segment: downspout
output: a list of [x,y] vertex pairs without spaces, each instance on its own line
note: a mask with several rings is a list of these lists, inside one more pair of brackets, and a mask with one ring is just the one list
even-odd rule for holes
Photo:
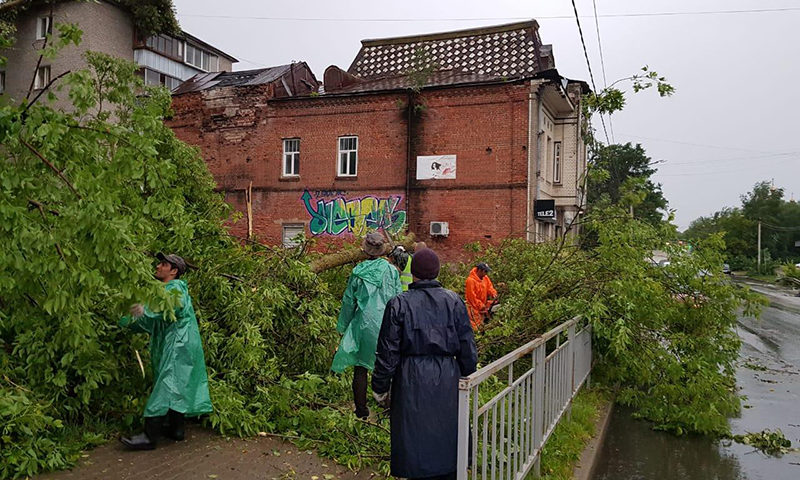
[[411,179],[412,145],[412,133],[413,111],[413,107],[412,103],[413,99],[413,92],[409,91],[407,95],[407,158],[406,171],[405,194],[405,199],[406,219],[407,225],[410,225],[409,219],[410,215],[409,206],[410,184]]

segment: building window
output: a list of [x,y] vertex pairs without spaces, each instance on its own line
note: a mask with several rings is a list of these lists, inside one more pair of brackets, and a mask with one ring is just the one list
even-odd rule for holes
[[144,70],[144,80],[146,85],[153,86],[157,86],[159,85],[164,86],[171,91],[177,88],[182,82],[180,79],[146,68]]
[[553,179],[554,183],[561,183],[561,171],[562,167],[561,154],[562,156],[561,147],[561,142],[554,142],[553,149]]
[[210,53],[192,45],[187,44],[185,48],[185,62],[200,69],[207,71],[218,70],[218,59],[215,55],[211,55]]
[[5,73],[4,71],[0,71],[0,94],[2,94],[5,90]]
[[295,176],[299,175],[300,145],[300,139],[283,139],[283,176]]
[[155,51],[176,59],[183,60],[183,41],[166,35],[157,35],[148,37],[145,41],[147,47]]
[[358,137],[354,136],[346,136],[344,137],[339,137],[338,152],[338,176],[357,176],[358,146]]
[[301,243],[300,239],[300,235],[304,235],[305,231],[305,228],[303,224],[283,224],[282,243],[283,246],[289,248],[297,246]]
[[48,34],[52,34],[52,17],[48,16],[43,17],[39,17],[37,21],[36,39],[39,40],[45,39]]
[[42,66],[37,69],[36,76],[34,83],[34,89],[43,89],[49,84],[50,80],[50,66]]

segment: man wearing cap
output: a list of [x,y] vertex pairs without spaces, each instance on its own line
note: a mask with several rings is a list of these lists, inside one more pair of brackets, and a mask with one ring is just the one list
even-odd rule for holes
[[458,416],[458,379],[476,371],[477,351],[466,308],[460,297],[452,291],[444,289],[436,279],[440,268],[438,256],[432,250],[425,248],[416,252],[412,259],[411,269],[414,280],[408,291],[389,301],[386,307],[378,341],[376,362],[372,382],[373,394],[380,405],[391,408],[391,475],[411,479],[456,479]]
[[124,437],[119,440],[127,447],[134,450],[152,450],[162,434],[175,440],[184,440],[184,416],[195,416],[212,412],[203,349],[197,322],[186,282],[179,278],[186,270],[186,262],[178,255],[158,253],[156,257],[159,261],[154,277],[164,283],[166,291],[180,298],[171,316],[168,312],[155,312],[146,306],[138,304],[131,307],[131,315],[120,319],[120,325],[136,332],[150,334],[150,352],[154,381],[154,385],[144,411],[144,432],[131,437]]
[[382,257],[386,252],[384,239],[379,233],[373,232],[366,235],[361,249],[370,257],[354,268],[347,284],[337,325],[337,331],[343,335],[333,360],[331,368],[334,372],[340,373],[352,366],[354,370],[352,386],[355,406],[355,415],[360,418],[368,418],[367,398],[368,372],[374,368],[377,339],[386,303],[403,291],[397,269]]
[[466,281],[465,290],[466,301],[468,308],[472,327],[475,331],[481,326],[489,314],[489,310],[494,300],[497,296],[497,292],[494,287],[488,273],[491,269],[486,263],[480,262],[471,271]]

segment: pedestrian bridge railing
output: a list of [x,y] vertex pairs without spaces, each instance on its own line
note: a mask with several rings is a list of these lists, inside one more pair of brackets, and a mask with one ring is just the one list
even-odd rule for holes
[[460,380],[459,387],[458,467],[457,480],[523,480],[531,470],[538,476],[542,449],[564,413],[570,411],[573,398],[589,376],[592,363],[591,325],[577,317],[560,325],[534,340]]

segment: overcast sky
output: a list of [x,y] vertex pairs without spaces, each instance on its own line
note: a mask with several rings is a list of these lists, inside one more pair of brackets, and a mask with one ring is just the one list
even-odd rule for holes
[[[668,78],[678,91],[673,97],[662,99],[652,91],[629,96],[628,106],[610,119],[616,143],[640,142],[654,161],[661,161],[656,177],[676,214],[676,222],[682,230],[696,217],[709,214],[726,206],[739,206],[739,196],[749,191],[755,182],[767,180],[784,189],[787,198],[800,199],[800,125],[796,117],[800,109],[800,91],[796,85],[800,71],[800,0],[596,0],[607,83],[632,74],[646,64]],[[320,81],[325,68],[332,64],[347,69],[361,46],[359,40],[461,29],[537,18],[543,42],[553,44],[557,68],[563,76],[590,81],[570,0],[407,0],[390,2],[377,0],[306,0],[297,2],[240,0],[174,0],[182,28],[241,60],[234,68],[238,71],[306,60]],[[598,90],[604,85],[592,0],[576,0]],[[685,15],[630,15],[675,12],[702,12],[767,9],[794,9],[773,12]]]

